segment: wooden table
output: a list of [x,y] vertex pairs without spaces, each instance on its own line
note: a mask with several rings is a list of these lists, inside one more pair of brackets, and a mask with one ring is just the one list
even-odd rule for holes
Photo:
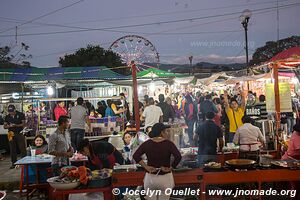
[[[125,172],[113,172],[112,177],[112,188],[122,187],[127,186],[127,187],[140,186],[144,185],[143,183],[144,175],[145,177],[145,172],[143,171],[139,171],[129,172],[123,171]],[[189,185],[195,185],[200,188],[203,174],[203,170],[199,168],[190,170],[186,171],[178,172],[173,172],[174,180],[176,186]],[[197,198],[200,199],[200,196]]]
[[[208,172],[204,172],[199,168],[188,171],[182,172],[173,172],[175,184],[176,186],[189,185],[195,185],[201,188],[201,199],[206,199],[205,193],[202,192],[206,190],[206,185],[223,184],[248,183],[258,183],[259,191],[261,188],[261,184],[265,182],[270,182],[293,181],[300,181],[300,170],[278,169],[254,170],[242,171]],[[136,171],[132,172],[113,172],[112,179],[112,188],[121,187],[130,187],[143,185],[143,179],[146,172],[140,171]],[[200,197],[197,198],[200,199]]]
[[[293,181],[300,181],[300,170],[278,169],[270,169],[266,170],[257,170],[241,171],[237,172],[233,171],[219,172],[204,172],[203,175],[203,180],[201,184],[201,191],[205,191],[206,189],[206,185],[221,184],[247,183],[258,183],[258,190],[261,190],[261,184],[265,182],[270,182]],[[206,197],[205,193],[202,193],[202,199],[206,200],[205,199]],[[259,196],[259,199],[261,199],[261,196]]]

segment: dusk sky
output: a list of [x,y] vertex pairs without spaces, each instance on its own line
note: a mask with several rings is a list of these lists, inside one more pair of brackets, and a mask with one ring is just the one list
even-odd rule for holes
[[[33,66],[42,67],[58,66],[58,58],[67,53],[73,53],[77,49],[89,44],[100,45],[106,49],[117,39],[126,35],[133,34],[143,36],[153,43],[160,55],[161,63],[189,63],[188,56],[193,55],[194,63],[199,62],[226,63],[245,62],[244,39],[244,32],[239,17],[244,9],[250,9],[253,13],[249,23],[249,53],[251,54],[259,47],[271,40],[277,40],[277,0],[141,0],[127,0],[123,1],[117,0],[102,1],[96,0],[27,0],[23,1],[17,0],[2,0],[0,8],[0,46],[12,46],[16,51],[22,42],[30,46],[28,53],[32,54],[33,58],[28,60]],[[300,34],[299,20],[300,16],[300,0],[279,0],[279,35],[280,39]],[[17,48],[15,46],[15,26],[18,26]],[[95,30],[83,31],[88,29],[99,29]],[[98,30],[103,28],[107,30]]]

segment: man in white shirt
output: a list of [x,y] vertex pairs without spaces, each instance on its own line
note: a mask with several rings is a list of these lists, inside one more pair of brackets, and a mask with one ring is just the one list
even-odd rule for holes
[[141,117],[141,121],[145,121],[145,130],[147,127],[151,127],[155,124],[163,121],[163,113],[160,107],[154,105],[154,100],[153,98],[149,98],[148,100],[149,106],[146,107]]
[[233,143],[240,145],[239,154],[239,158],[249,159],[253,160],[258,161],[259,150],[261,145],[265,146],[265,141],[263,136],[259,128],[251,124],[251,118],[248,116],[243,116],[242,120],[243,124],[236,132],[233,141]]

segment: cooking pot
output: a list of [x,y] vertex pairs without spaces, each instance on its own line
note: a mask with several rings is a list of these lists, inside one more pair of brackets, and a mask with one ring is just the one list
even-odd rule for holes
[[259,156],[259,164],[262,166],[267,166],[267,167],[271,165],[271,161],[273,160],[273,156],[269,154],[263,154]]
[[253,168],[253,167],[256,162],[254,160],[244,159],[233,159],[225,161],[226,164],[231,167],[235,169],[246,169]]

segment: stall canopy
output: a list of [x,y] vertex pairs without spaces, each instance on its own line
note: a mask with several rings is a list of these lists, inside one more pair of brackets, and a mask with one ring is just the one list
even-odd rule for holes
[[221,76],[223,76],[227,74],[225,73],[221,72],[223,73],[217,73],[213,74],[209,77],[200,79],[198,79],[196,84],[198,85],[202,84],[207,86],[208,85],[209,85],[214,82]]
[[187,76],[182,74],[177,74],[169,72],[155,68],[149,68],[149,69],[142,71],[138,72],[137,75],[138,78],[169,78],[182,77]]
[[0,69],[0,82],[33,82],[46,81],[67,80],[90,79],[111,80],[128,79],[128,77],[117,73],[108,68],[104,66],[95,66],[93,67],[68,67],[62,68],[64,67],[40,68],[33,67],[27,68],[20,68]]
[[296,46],[298,47],[293,47],[279,53],[270,59],[270,62],[282,62],[280,63],[283,67],[285,66],[289,66],[294,65],[292,66],[299,65],[300,65],[300,46]]
[[279,76],[278,72],[278,68],[288,68],[295,67],[300,65],[300,45],[296,47],[290,48],[286,50],[281,52],[270,59],[269,63],[269,67],[273,69],[274,83],[275,104],[276,116],[276,131],[277,137],[279,132],[280,124],[280,106],[279,87],[279,82],[278,78]]

